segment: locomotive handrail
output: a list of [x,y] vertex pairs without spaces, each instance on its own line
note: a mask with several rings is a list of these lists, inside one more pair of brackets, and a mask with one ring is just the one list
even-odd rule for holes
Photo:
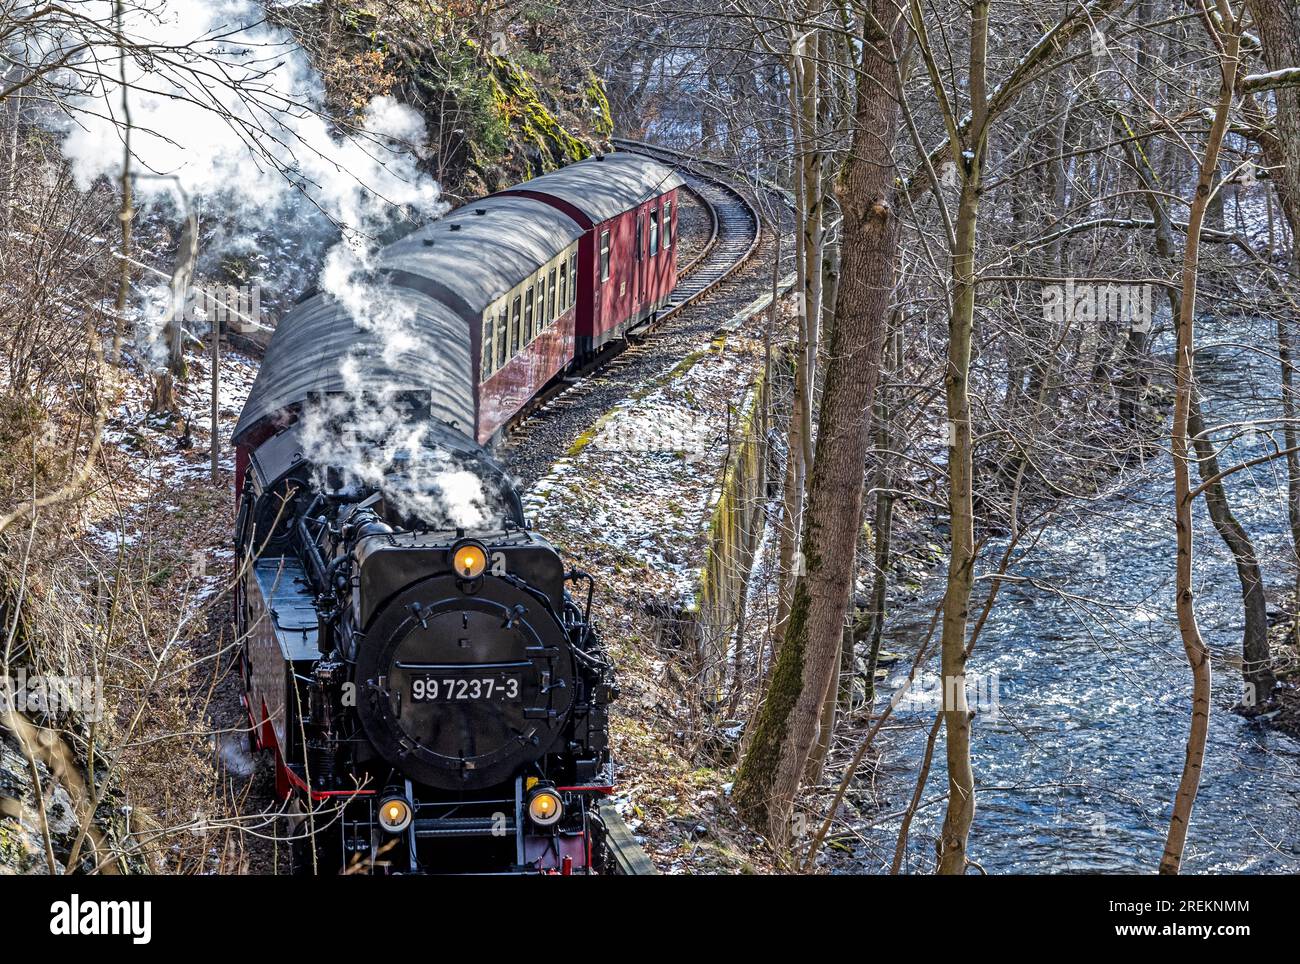
[[582,570],[572,569],[565,576],[565,582],[576,582],[583,579],[587,580],[587,596],[584,617],[584,622],[589,625],[592,605],[594,596],[595,580],[592,575]]

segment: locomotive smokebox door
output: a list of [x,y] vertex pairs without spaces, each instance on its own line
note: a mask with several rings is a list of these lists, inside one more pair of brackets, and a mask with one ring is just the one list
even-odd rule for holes
[[[421,569],[418,560],[433,547],[394,548],[389,540],[387,550],[367,554],[361,568],[363,609],[372,616],[356,666],[360,692],[358,711],[368,738],[384,758],[425,785],[451,790],[484,788],[507,780],[521,767],[555,751],[562,738],[576,689],[572,651],[560,627],[548,613],[550,602],[490,573],[467,584],[442,563],[443,575],[416,581],[394,594],[385,591],[408,571]],[[379,592],[385,600],[373,613],[364,604],[370,592]]]

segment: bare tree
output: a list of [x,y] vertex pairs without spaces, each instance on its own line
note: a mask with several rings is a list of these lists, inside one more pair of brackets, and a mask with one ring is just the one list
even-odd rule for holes
[[1216,0],[1217,18],[1205,13],[1205,24],[1218,52],[1221,81],[1213,120],[1199,164],[1199,174],[1190,207],[1187,241],[1184,254],[1180,311],[1177,321],[1175,400],[1172,432],[1177,559],[1176,598],[1179,629],[1193,675],[1192,710],[1184,767],[1175,799],[1160,873],[1177,874],[1197,794],[1208,732],[1211,690],[1210,654],[1197,624],[1193,596],[1193,542],[1191,489],[1189,471],[1189,429],[1194,393],[1195,314],[1202,225],[1214,191],[1220,153],[1230,120],[1240,56],[1241,26],[1228,0]]
[[898,232],[892,135],[897,129],[899,89],[897,60],[905,28],[900,10],[894,0],[875,0],[864,19],[853,143],[844,166],[837,195],[844,215],[843,274],[830,344],[820,420],[825,429],[819,434],[814,456],[806,531],[802,541],[807,573],[796,581],[792,606],[769,689],[737,780],[735,796],[747,819],[781,843],[788,840],[790,811],[816,737],[824,701],[839,664],[844,621],[849,607],[853,565],[861,519],[862,493],[872,408],[893,289]]

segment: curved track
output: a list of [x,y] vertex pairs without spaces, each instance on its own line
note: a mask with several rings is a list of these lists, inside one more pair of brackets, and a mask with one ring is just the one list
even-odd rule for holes
[[710,212],[711,233],[707,243],[690,263],[679,269],[679,280],[663,309],[631,331],[627,340],[616,342],[578,370],[556,380],[523,408],[507,427],[501,442],[508,468],[526,483],[531,483],[563,450],[555,444],[534,444],[540,434],[562,442],[572,412],[605,408],[627,393],[608,391],[613,385],[632,385],[660,345],[652,336],[659,332],[665,336],[688,324],[686,310],[714,292],[753,259],[762,239],[761,221],[756,204],[729,181],[736,175],[728,168],[643,142],[614,139],[617,148],[645,154],[676,168],[691,192]]
[[[634,141],[616,140],[612,142],[621,149],[645,154],[675,167],[686,182],[686,188],[701,201],[710,214],[710,237],[693,260],[679,269],[678,282],[663,309],[628,334],[628,342],[602,354],[577,375],[600,374],[580,381],[573,378],[565,379],[545,390],[511,426],[512,470],[519,472],[523,448],[548,450],[551,446],[535,443],[531,429],[548,422],[552,439],[564,437],[553,430],[562,430],[567,415],[586,407],[588,415],[599,411],[610,387],[620,381],[619,371],[628,376],[658,347],[658,342],[645,342],[646,336],[668,325],[689,307],[702,300],[747,263],[760,247],[760,218],[753,202],[725,180],[726,173],[706,173],[702,163],[666,149]],[[611,870],[618,875],[644,875],[658,873],[613,806],[606,805],[600,809],[600,822],[604,825]]]
[[713,228],[711,237],[699,255],[679,272],[679,280],[664,308],[659,311],[648,327],[653,327],[704,296],[749,260],[759,244],[759,218],[752,201],[716,173],[706,173],[704,164],[672,150],[635,141],[615,139],[612,143],[624,150],[644,154],[675,167],[686,182],[688,189],[704,203],[711,213]]

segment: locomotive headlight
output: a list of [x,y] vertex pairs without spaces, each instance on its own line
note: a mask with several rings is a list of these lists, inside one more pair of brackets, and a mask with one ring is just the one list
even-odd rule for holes
[[396,834],[403,832],[410,825],[413,815],[411,806],[405,798],[400,796],[388,796],[380,802],[378,819],[382,829],[389,833]]
[[482,575],[487,565],[487,554],[485,548],[477,542],[463,542],[455,547],[453,553],[453,567],[458,577],[465,579],[475,579]]
[[531,820],[540,826],[551,826],[559,820],[563,812],[563,805],[560,796],[553,789],[540,789],[533,793],[528,800],[528,813]]

